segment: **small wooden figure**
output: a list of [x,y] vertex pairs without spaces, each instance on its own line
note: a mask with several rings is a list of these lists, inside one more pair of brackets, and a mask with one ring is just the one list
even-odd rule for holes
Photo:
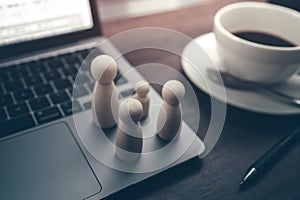
[[176,80],[171,80],[167,82],[163,85],[162,92],[162,97],[164,101],[160,110],[157,121],[157,127],[158,137],[166,141],[171,141],[176,135],[180,133],[181,129],[182,119],[182,109],[181,102],[185,94],[185,89],[184,85],[180,82]]
[[118,108],[119,104],[116,92],[115,85],[113,81],[117,74],[117,65],[114,59],[107,55],[102,55],[95,57],[91,64],[91,73],[95,81],[95,83],[93,91],[92,104],[93,120],[96,125],[102,128],[110,128],[116,125],[116,122],[118,118]]
[[150,99],[148,95],[148,93],[150,89],[149,83],[145,81],[140,81],[136,83],[135,88],[135,95],[134,93],[133,98],[138,100],[142,103],[143,107],[143,114],[142,119],[144,119],[148,116],[149,108]]
[[138,100],[134,99],[127,99],[120,104],[119,111],[119,118],[117,134],[116,143],[116,153],[119,158],[125,161],[132,161],[138,158],[142,152],[143,142],[141,127],[139,122],[142,116],[143,108],[142,104]]

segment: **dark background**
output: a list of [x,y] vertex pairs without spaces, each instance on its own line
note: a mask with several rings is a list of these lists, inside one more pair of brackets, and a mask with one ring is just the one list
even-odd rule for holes
[[[283,136],[292,130],[299,124],[300,116],[274,116],[248,112],[228,105],[225,125],[220,139],[210,154],[202,160],[197,158],[191,160],[138,184],[112,195],[108,199],[231,199],[300,199],[300,145],[295,145],[285,157],[260,178],[250,183],[244,189],[239,186],[240,181],[248,167]],[[193,38],[205,33],[212,31],[213,17],[217,10],[227,4],[238,1],[234,0],[209,0],[195,6],[165,13],[110,22],[106,22],[102,24],[104,35],[108,37],[120,32],[133,28],[150,26],[170,28],[181,32]],[[162,63],[182,72],[180,57],[166,52],[148,49],[131,52],[126,56],[133,66],[151,62]],[[210,97],[194,87],[198,97],[201,111],[201,120],[198,134],[202,139],[210,121]],[[160,43],[168,42],[168,38],[162,37]],[[187,121],[194,116],[191,112],[187,117]],[[147,79],[151,79],[150,75],[143,74]],[[157,73],[157,77],[166,75]],[[123,45],[115,43],[116,47]],[[148,37],[152,38],[150,32]]]

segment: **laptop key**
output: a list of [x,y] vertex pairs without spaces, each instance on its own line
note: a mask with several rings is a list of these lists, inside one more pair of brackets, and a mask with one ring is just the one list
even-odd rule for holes
[[38,96],[39,95],[43,95],[53,92],[54,90],[50,84],[46,84],[42,85],[36,86],[35,87],[34,89]]
[[76,79],[76,83],[81,85],[82,84],[91,82],[90,81],[90,80],[86,74],[81,74],[77,76]]
[[32,74],[37,74],[46,72],[48,69],[44,64],[38,61],[36,62],[32,62],[28,63],[28,66],[27,67]]
[[52,71],[44,73],[44,75],[45,79],[49,81],[52,80],[58,79],[62,77],[61,76],[57,71]]
[[22,90],[14,93],[14,98],[15,96],[16,101],[24,101],[30,99],[34,97],[34,95],[31,89],[24,89],[26,90]]
[[0,82],[2,83],[3,82],[7,82],[9,79],[9,77],[6,70],[4,70],[0,72]]
[[70,90],[70,94],[73,96],[71,97],[77,98],[88,95],[90,93],[82,86],[77,86],[79,87],[74,87],[73,91],[71,88]]
[[118,78],[120,79],[115,79],[114,81],[116,85],[119,85],[127,83],[127,80],[123,77]]
[[52,107],[38,111],[35,113],[35,117],[37,121],[39,124],[43,124],[48,122],[53,121],[62,117],[62,115],[57,107]]
[[119,96],[120,99],[127,97],[134,94],[135,90],[134,92],[134,88],[133,90],[132,88],[121,92]]
[[66,77],[67,76],[76,77],[78,69],[77,71],[77,68],[73,67],[75,68],[63,68],[62,71]]
[[0,121],[2,121],[7,119],[7,115],[4,109],[2,108],[0,108]]
[[54,84],[57,90],[60,90],[71,87],[72,86],[72,82],[71,84],[70,80],[66,79],[60,79],[62,80],[58,80],[54,81]]
[[91,109],[92,106],[91,101],[87,101],[89,102],[85,102],[83,105],[86,110]]
[[40,75],[33,75],[35,76],[31,76],[24,79],[27,85],[30,86],[34,85],[41,84],[43,81]]
[[1,122],[0,123],[0,137],[8,136],[8,135],[21,131],[31,128],[35,126],[35,123],[32,116],[30,114],[26,114],[12,119]]
[[10,117],[15,117],[20,115],[25,114],[29,112],[29,109],[27,105],[25,104],[27,103],[21,103],[17,104],[14,104],[7,107],[8,115],[9,113]]
[[120,85],[128,82],[127,81],[124,77],[123,77],[119,71],[118,71],[116,76],[114,80],[114,81],[116,85]]
[[95,83],[94,85],[94,83],[90,83],[89,82],[88,87],[92,93]]
[[19,68],[14,68],[13,70],[9,70],[11,77],[15,79],[18,78],[28,77],[29,75],[29,74],[25,67],[23,68],[17,67]]
[[59,91],[61,92],[54,93],[50,95],[50,99],[52,100],[53,104],[56,104],[70,100],[70,98],[66,92],[64,91]]
[[2,84],[0,84],[0,94],[1,96],[4,92],[3,87],[2,89]]
[[13,80],[15,81],[11,81],[4,83],[5,89],[8,91],[14,91],[21,90],[25,88],[23,83],[22,82],[18,80]]
[[33,99],[29,101],[29,104],[32,110],[37,111],[35,110],[39,110],[50,106],[49,99],[48,101],[47,97],[43,97],[39,98]]
[[90,51],[90,49],[84,49],[86,50],[81,50],[76,52],[76,54],[81,55],[82,58],[85,59],[89,53]]
[[25,65],[24,66],[26,69],[27,70],[31,73],[32,73],[31,69],[37,66],[38,62],[39,61],[29,61],[31,62],[26,62],[21,65]]
[[80,59],[76,54],[70,53],[62,55],[61,54],[61,58],[62,58],[69,64],[79,63],[80,65],[81,61]]
[[50,68],[59,67],[63,66],[63,63],[61,59],[57,57],[53,57],[55,58],[50,58],[45,60],[45,64],[46,62]]
[[61,107],[65,115],[66,116],[77,113],[81,111],[82,111],[82,107],[80,105],[78,101],[69,101],[67,102],[66,102],[62,104],[61,103]]
[[10,94],[6,94],[4,95],[0,95],[0,103],[1,107],[9,105],[13,103],[13,100],[11,95]]

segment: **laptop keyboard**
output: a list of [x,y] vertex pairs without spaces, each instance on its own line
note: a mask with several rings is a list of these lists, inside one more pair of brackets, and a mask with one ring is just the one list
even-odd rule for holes
[[[77,98],[89,95],[93,89],[94,83],[89,71],[81,69],[78,75],[77,74],[83,60],[89,53],[91,49],[86,49],[80,51],[59,55],[55,57],[45,58],[13,66],[8,66],[0,69],[0,138],[11,134],[17,132],[43,124],[86,110],[91,108],[91,102],[86,102],[81,106]],[[118,85],[124,84],[128,81],[118,72],[117,76],[114,81]],[[128,93],[132,94],[132,89],[123,92],[121,98],[128,96]],[[73,91],[73,84],[76,77],[76,87]]]

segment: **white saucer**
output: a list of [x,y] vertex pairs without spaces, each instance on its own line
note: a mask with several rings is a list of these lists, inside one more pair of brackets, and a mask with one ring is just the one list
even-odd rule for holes
[[[256,90],[238,90],[225,88],[225,94],[219,91],[224,91],[223,87],[210,80],[207,76],[206,70],[209,68],[214,68],[218,67],[220,70],[224,70],[220,64],[218,55],[216,51],[216,43],[214,33],[207,33],[196,38],[186,46],[182,54],[182,63],[183,69],[186,74],[195,85],[209,95],[217,99],[237,107],[251,111],[267,114],[280,115],[300,114],[300,108],[283,103],[273,98],[273,97]],[[284,83],[273,88],[284,93],[300,98],[300,76],[296,75]],[[200,45],[208,55],[208,57],[199,51],[195,51],[195,44]],[[206,64],[212,62],[216,65],[215,66]],[[209,57],[211,61],[208,61]]]

